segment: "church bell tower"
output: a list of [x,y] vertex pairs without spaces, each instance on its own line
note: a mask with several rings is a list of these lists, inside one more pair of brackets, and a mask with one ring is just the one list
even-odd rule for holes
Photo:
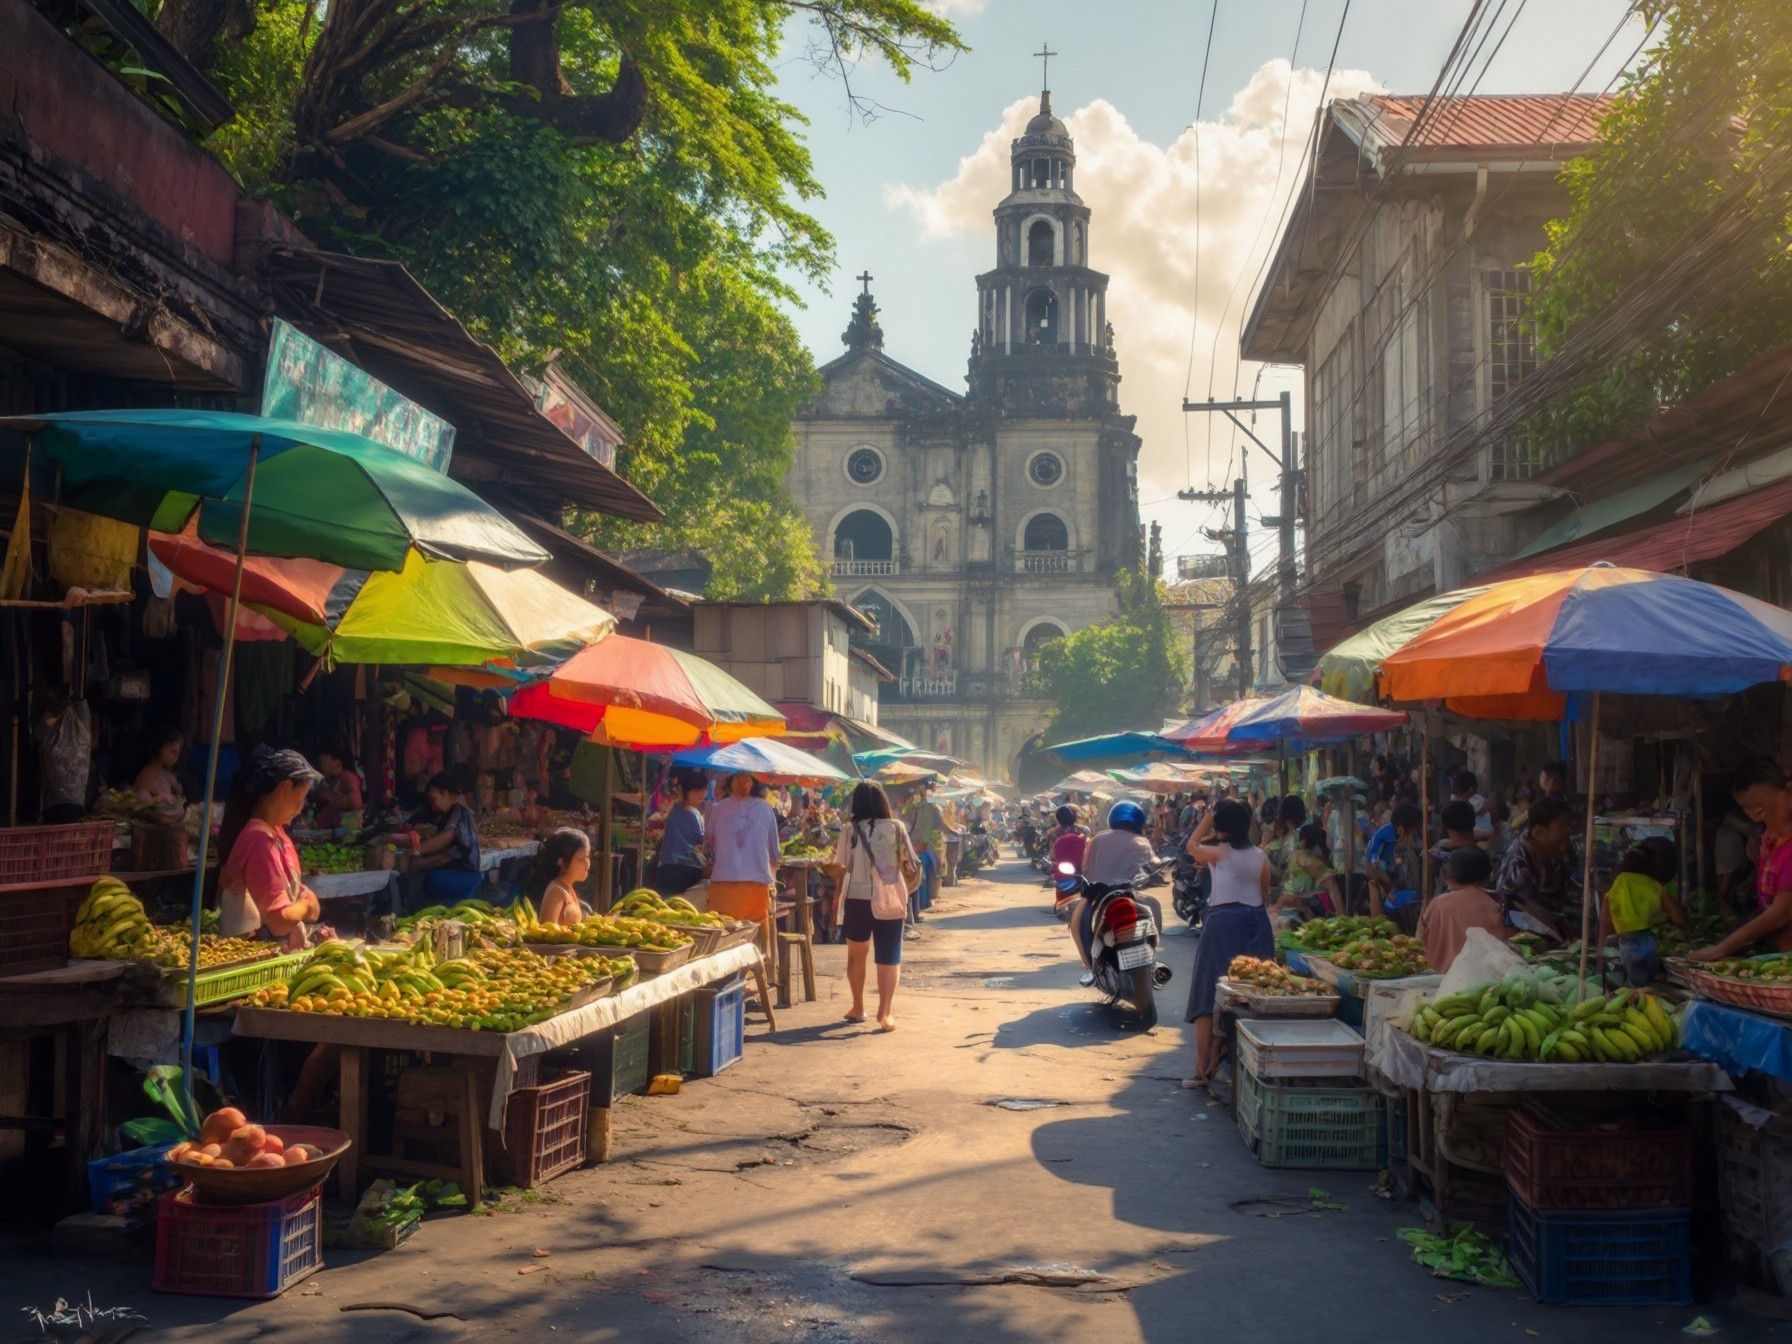
[[997,247],[996,268],[977,277],[979,316],[970,370],[972,388],[1014,413],[1102,414],[1116,409],[1119,378],[1106,311],[1107,276],[1089,267],[1090,210],[1075,192],[1075,149],[1064,123],[1053,114],[1049,87],[1041,92],[1039,110],[1011,146],[1010,192],[994,209]]

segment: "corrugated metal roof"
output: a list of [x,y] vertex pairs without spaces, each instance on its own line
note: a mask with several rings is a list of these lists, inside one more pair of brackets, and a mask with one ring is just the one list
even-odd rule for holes
[[[1598,141],[1598,122],[1613,100],[1606,95],[1494,95],[1440,96],[1427,115],[1410,150],[1530,151],[1541,161],[1564,156],[1550,150],[1578,150]],[[1372,95],[1339,102],[1333,108],[1350,129],[1361,129],[1379,151],[1403,146],[1427,101],[1424,96]]]

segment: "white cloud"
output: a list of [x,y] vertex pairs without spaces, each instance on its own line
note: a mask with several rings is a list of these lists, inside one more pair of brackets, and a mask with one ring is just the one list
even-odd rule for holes
[[[1141,499],[1149,504],[1191,483],[1200,488],[1225,471],[1230,424],[1217,415],[1185,416],[1180,407],[1185,388],[1197,400],[1208,396],[1210,362],[1213,396],[1228,398],[1238,377],[1241,394],[1249,394],[1257,366],[1238,367],[1238,332],[1261,259],[1274,246],[1283,210],[1293,190],[1325,77],[1316,69],[1294,70],[1279,58],[1257,69],[1218,118],[1200,123],[1197,177],[1197,128],[1190,126],[1165,148],[1142,139],[1115,105],[1098,99],[1064,118],[1077,146],[1077,191],[1091,208],[1090,263],[1112,276],[1107,307],[1122,370],[1122,409],[1138,416],[1141,439]],[[914,216],[924,241],[988,234],[991,206],[1007,193],[1010,143],[1038,107],[1030,97],[1013,103],[949,179],[929,187],[887,185],[885,202]],[[1334,71],[1327,97],[1353,96],[1378,87],[1367,71]],[[1197,519],[1173,506],[1144,511],[1165,518],[1166,544],[1174,548]],[[1259,459],[1251,464],[1254,481],[1268,484],[1268,466]],[[1188,374],[1191,324],[1195,333],[1193,374]],[[1217,461],[1207,462],[1209,433]]]
[[985,5],[985,0],[923,0],[924,7],[936,14],[946,17],[957,15],[965,16],[977,14],[982,11]]

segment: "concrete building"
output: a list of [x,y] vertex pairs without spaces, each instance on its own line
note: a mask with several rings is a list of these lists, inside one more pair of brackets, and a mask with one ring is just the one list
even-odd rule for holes
[[1536,343],[1523,315],[1530,279],[1526,265],[1544,243],[1544,225],[1568,206],[1558,170],[1593,144],[1604,98],[1557,95],[1420,98],[1381,96],[1334,100],[1321,112],[1312,164],[1243,330],[1240,352],[1248,359],[1301,365],[1305,369],[1307,530],[1304,582],[1316,648],[1424,596],[1450,589],[1522,548],[1545,523],[1540,506],[1560,491],[1539,479],[1550,467],[1520,443],[1474,443],[1474,431],[1492,404],[1536,366]]
[[702,602],[692,605],[692,651],[718,665],[769,702],[809,704],[827,712],[871,724],[878,720],[878,686],[889,674],[852,640],[876,634],[876,623],[856,609],[836,601],[761,603]]
[[840,596],[872,617],[877,630],[856,637],[898,678],[882,687],[879,722],[927,747],[963,757],[1012,779],[1017,755],[1050,710],[1030,684],[1040,645],[1113,614],[1113,573],[1139,555],[1134,419],[1118,410],[1119,373],[1105,307],[1107,276],[1089,267],[1091,213],[1075,192],[1075,149],[1062,122],[1052,115],[1049,92],[1011,151],[1011,190],[995,207],[996,265],[976,280],[977,319],[963,394],[933,382],[887,355],[868,274],[843,339],[848,352],[821,368],[825,390],[797,419],[798,449],[786,483],[812,524]]

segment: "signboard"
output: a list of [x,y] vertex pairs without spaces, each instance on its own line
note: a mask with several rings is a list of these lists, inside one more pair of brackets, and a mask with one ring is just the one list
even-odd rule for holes
[[616,453],[621,441],[620,429],[583,392],[554,366],[550,366],[542,379],[526,379],[535,393],[537,407],[541,414],[581,446],[587,455],[606,467],[614,469]]
[[455,428],[279,319],[275,319],[263,391],[263,414],[322,427],[350,431],[395,449],[445,474],[451,460]]

